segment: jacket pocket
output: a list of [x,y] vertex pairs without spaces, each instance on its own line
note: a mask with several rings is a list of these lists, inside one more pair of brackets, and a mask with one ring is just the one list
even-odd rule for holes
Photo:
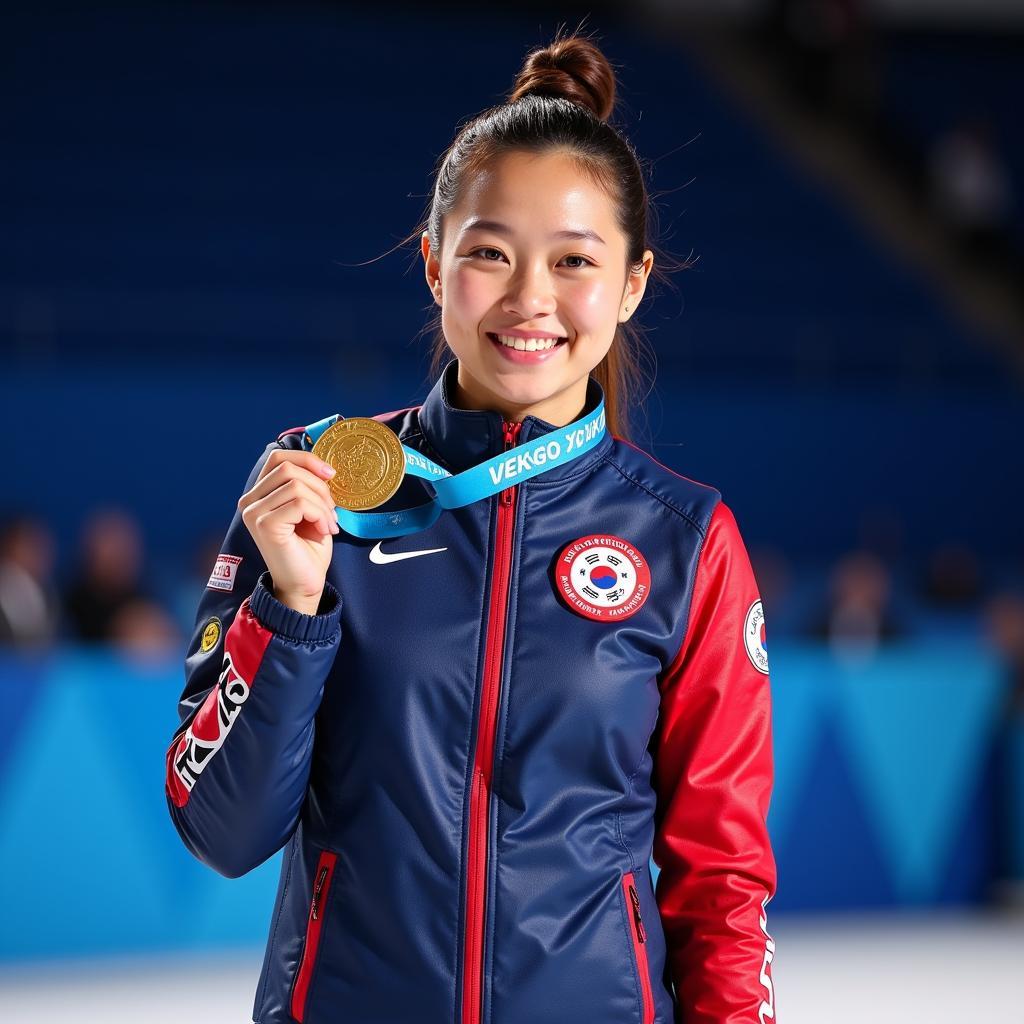
[[655,1012],[646,951],[646,933],[643,925],[639,898],[633,872],[628,872],[622,875],[622,886],[626,904],[630,935],[635,967],[642,998],[642,1024],[652,1024]]
[[335,852],[323,850],[320,855],[315,874],[301,958],[293,981],[290,1004],[290,1014],[297,1022],[303,1022],[311,978],[315,967],[327,900],[337,856]]

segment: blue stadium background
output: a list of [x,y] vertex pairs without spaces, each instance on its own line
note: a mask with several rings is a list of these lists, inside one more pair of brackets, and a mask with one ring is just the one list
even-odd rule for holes
[[[532,13],[443,13],[401,6],[399,16],[332,4],[143,5],[7,12],[0,203],[0,408],[9,464],[3,505],[33,512],[56,533],[58,577],[70,572],[81,525],[98,504],[121,504],[141,522],[148,581],[186,632],[205,578],[195,552],[223,534],[252,461],[279,431],[335,413],[367,415],[420,402],[430,385],[423,325],[431,307],[416,252],[390,250],[421,216],[432,166],[462,119],[502,98],[529,47],[547,42],[555,22]],[[1017,361],[923,271],[899,256],[671,37],[650,32],[640,20],[607,22],[601,46],[621,67],[621,119],[638,152],[650,161],[666,248],[700,258],[668,291],[649,289],[642,320],[658,358],[657,385],[637,423],[642,441],[663,463],[723,490],[758,565],[784,557],[791,583],[765,608],[771,636],[777,781],[769,820],[781,876],[774,912],[986,904],[995,880],[1024,881],[1024,725],[1006,715],[1012,677],[986,639],[982,606],[936,611],[920,599],[922,571],[939,545],[957,543],[974,552],[987,590],[1019,591],[1024,560],[1020,514],[1024,406]],[[43,656],[0,655],[5,742],[0,747],[0,959],[13,962],[123,950],[263,946],[280,856],[230,882],[193,861],[174,832],[164,806],[162,770],[183,676],[179,657],[143,662],[66,638]],[[882,100],[907,137],[924,146],[970,89],[994,118],[1015,180],[1024,183],[1024,144],[1016,127],[1024,64],[989,40],[958,38],[954,48],[908,32],[885,49]],[[874,544],[891,566],[895,607],[910,634],[864,663],[846,662],[803,635],[840,553]],[[1012,228],[1024,250],[1024,212]]]

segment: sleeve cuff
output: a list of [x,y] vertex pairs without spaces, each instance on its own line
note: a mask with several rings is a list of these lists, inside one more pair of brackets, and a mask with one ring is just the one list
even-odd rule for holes
[[272,578],[269,570],[264,570],[259,577],[249,601],[251,611],[262,625],[274,633],[299,642],[323,642],[332,638],[339,630],[342,601],[337,590],[329,581],[325,581],[324,591],[316,614],[306,614],[286,606],[274,596]]

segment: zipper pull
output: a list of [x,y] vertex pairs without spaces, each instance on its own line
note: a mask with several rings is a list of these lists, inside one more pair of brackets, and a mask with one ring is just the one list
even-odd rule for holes
[[633,885],[629,884],[629,891],[630,897],[633,907],[634,919],[638,936],[640,942],[644,943],[646,939],[645,932],[642,922],[640,911],[640,904],[638,895]]
[[[504,447],[506,452],[513,447],[521,427],[521,422],[515,422],[503,420],[504,436]],[[506,506],[511,505],[512,501],[512,487],[501,490],[499,498],[501,503]]]
[[314,890],[312,902],[311,915],[313,920],[318,920],[318,909],[320,894],[328,871],[328,867],[324,866],[321,871]]

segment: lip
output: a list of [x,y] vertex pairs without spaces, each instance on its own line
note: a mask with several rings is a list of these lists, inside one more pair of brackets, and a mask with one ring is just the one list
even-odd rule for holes
[[498,350],[500,355],[511,362],[522,365],[538,364],[546,361],[567,346],[568,342],[556,345],[546,351],[529,351],[512,349],[500,343],[493,332],[486,332],[488,339],[492,346]]
[[540,331],[530,331],[526,330],[505,328],[495,332],[487,332],[494,333],[526,339],[532,338],[547,339],[563,337],[550,332]]

